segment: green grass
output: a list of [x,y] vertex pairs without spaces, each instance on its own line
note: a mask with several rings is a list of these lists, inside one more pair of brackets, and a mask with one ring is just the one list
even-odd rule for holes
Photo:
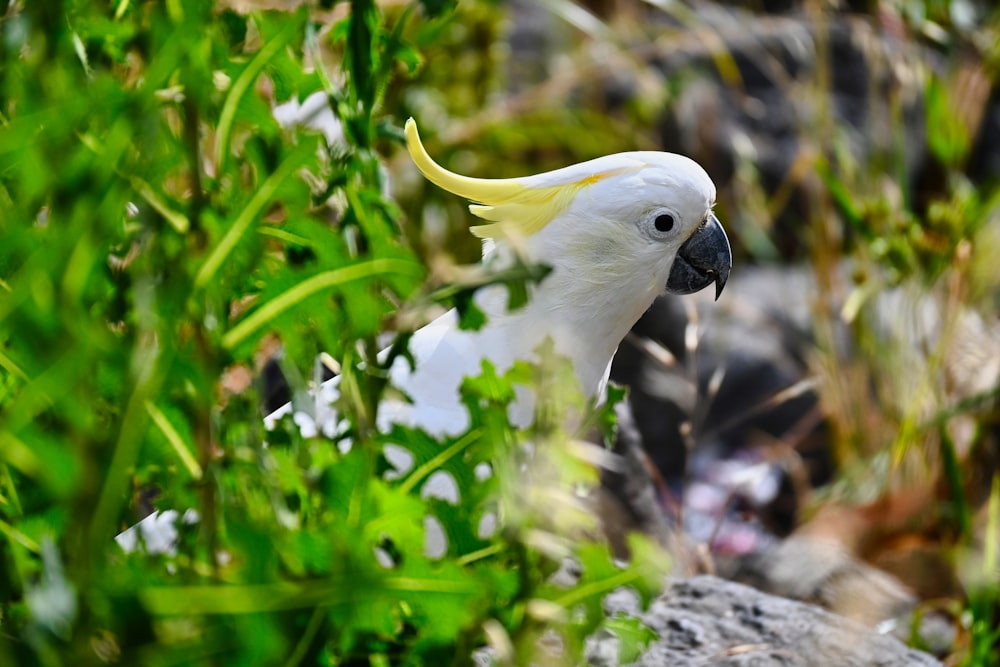
[[[242,14],[208,3],[14,3],[4,14],[0,148],[0,290],[0,663],[23,665],[94,664],[464,664],[472,651],[493,641],[529,656],[546,627],[566,636],[566,660],[578,660],[584,636],[601,622],[600,598],[613,587],[628,584],[650,596],[660,581],[650,557],[620,569],[601,546],[556,535],[592,523],[570,493],[593,470],[567,454],[542,466],[561,473],[543,497],[562,523],[540,520],[513,472],[523,439],[566,438],[549,431],[516,435],[505,420],[511,380],[490,373],[467,384],[473,427],[463,436],[443,443],[406,428],[382,436],[371,426],[391,359],[379,361],[377,338],[392,312],[469,302],[470,286],[447,286],[428,279],[423,251],[401,232],[402,214],[384,193],[381,156],[398,150],[401,90],[420,65],[419,49],[456,24],[449,3],[421,2],[386,16],[372,1],[354,0],[326,27],[304,10]],[[309,368],[320,351],[340,361],[345,371],[339,407],[354,445],[345,455],[324,438],[304,439],[288,418],[265,437],[256,388],[224,385],[221,378],[258,367],[258,351],[280,339],[288,368]],[[159,507],[197,508],[201,522],[181,527],[177,556],[125,555],[113,535],[135,520],[138,494],[157,487]],[[314,131],[278,128],[269,106],[319,91],[327,94],[345,128],[345,144],[328,147]],[[420,484],[435,470],[449,471],[460,485],[461,507],[420,497]],[[410,474],[386,481],[383,446],[388,441],[407,447],[415,458]],[[565,590],[545,583],[562,558],[574,553],[585,570],[580,584]],[[448,551],[438,560],[424,556],[424,518],[432,516],[445,528]],[[510,285],[515,300],[540,273],[529,268],[486,279]],[[517,516],[490,538],[476,534],[479,517],[488,511]],[[476,482],[469,471],[482,460],[499,472],[488,482]],[[375,549],[388,553],[392,564],[378,564]]]

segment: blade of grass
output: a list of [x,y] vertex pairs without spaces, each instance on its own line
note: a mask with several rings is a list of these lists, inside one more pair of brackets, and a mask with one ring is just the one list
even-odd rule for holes
[[490,546],[466,554],[457,559],[456,563],[461,566],[466,566],[472,563],[503,552],[505,545],[501,543],[497,543]]
[[0,366],[19,378],[21,381],[28,381],[28,377],[24,372],[17,364],[1,351],[0,352]]
[[113,526],[125,498],[129,477],[128,472],[136,463],[147,423],[145,406],[148,399],[158,394],[164,376],[162,369],[169,365],[172,352],[170,348],[153,347],[144,351],[133,363],[139,371],[121,419],[117,440],[102,486],[90,526],[90,548],[94,558],[99,558],[109,543]]
[[[171,208],[155,191],[147,182],[136,176],[128,175],[116,167],[115,172],[124,179],[128,181],[137,194],[164,218],[178,233],[186,234],[190,227],[190,221],[185,215]],[[79,133],[78,137],[84,145],[96,154],[107,159],[105,148],[98,139],[89,133]]]
[[0,456],[7,463],[29,477],[36,477],[42,471],[42,463],[30,447],[11,433],[0,433]]
[[961,468],[958,456],[955,450],[955,446],[946,427],[943,425],[939,428],[940,454],[942,460],[943,476],[949,487],[950,503],[957,528],[960,542],[966,542],[972,538],[972,511],[965,493]]
[[186,234],[190,227],[190,221],[186,216],[179,212],[174,210],[164,201],[155,192],[146,182],[139,178],[134,176],[129,178],[129,182],[139,195],[155,210],[180,234]]
[[313,149],[312,144],[304,143],[289,155],[281,164],[258,188],[251,199],[236,218],[219,243],[215,246],[197,274],[195,282],[196,288],[202,288],[214,278],[216,273],[256,217],[273,197],[278,188],[293,172],[304,164],[306,153],[311,153]]
[[177,454],[182,463],[195,480],[201,480],[203,473],[202,468],[180,435],[163,412],[151,401],[147,401],[145,407],[153,421],[166,438],[168,442]]
[[150,612],[159,615],[193,615],[214,614],[235,615],[345,604],[356,604],[358,600],[383,598],[388,591],[466,595],[473,594],[479,589],[478,583],[471,579],[451,581],[426,577],[387,577],[378,581],[378,585],[365,585],[361,582],[337,579],[289,584],[285,583],[235,586],[179,586],[146,588],[139,592],[139,597]]
[[553,600],[555,604],[567,609],[587,598],[597,595],[602,595],[620,587],[628,585],[641,577],[640,572],[625,570],[619,574],[603,579],[574,587],[565,594]]
[[414,262],[391,259],[377,259],[325,272],[309,278],[277,296],[264,304],[230,330],[223,336],[222,343],[224,348],[232,350],[278,315],[320,291],[353,281],[385,274],[417,276],[423,272],[422,266]]
[[305,247],[312,247],[315,243],[307,238],[276,227],[264,225],[257,230],[263,236],[269,236],[289,244],[298,245]]
[[991,492],[988,500],[986,533],[984,543],[983,568],[987,577],[994,580],[1000,573],[1000,530],[1000,474],[994,474],[992,481]]
[[9,466],[0,463],[0,488],[3,489],[2,494],[3,504],[7,505],[5,512],[7,517],[14,518],[22,518],[24,514],[17,488],[11,475]]
[[239,103],[247,91],[268,62],[272,58],[288,43],[299,28],[298,21],[290,21],[286,26],[260,49],[247,66],[240,74],[232,85],[224,103],[217,128],[215,146],[216,150],[215,159],[217,168],[221,171],[229,152],[230,137]]
[[305,657],[326,615],[325,611],[321,606],[314,609],[309,621],[294,649],[288,659],[284,664],[284,667],[297,667]]
[[4,521],[0,520],[0,531],[10,542],[18,544],[38,556],[41,552],[40,546],[34,540]]
[[444,464],[448,460],[465,449],[482,435],[481,429],[474,429],[432,458],[414,470],[399,487],[401,491],[408,493],[422,480]]

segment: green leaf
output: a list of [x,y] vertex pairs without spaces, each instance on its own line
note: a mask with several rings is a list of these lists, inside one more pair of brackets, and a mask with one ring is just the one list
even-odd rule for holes
[[604,620],[602,627],[615,634],[620,641],[618,656],[619,663],[624,664],[636,662],[646,650],[650,643],[658,639],[659,635],[652,629],[647,626],[638,618],[621,616],[617,616]]
[[968,129],[962,124],[962,116],[957,111],[955,104],[948,91],[937,77],[931,77],[926,89],[927,111],[927,136],[930,149],[944,164],[957,167],[963,163],[969,151],[970,139]]
[[292,40],[297,33],[301,32],[302,26],[298,21],[288,21],[281,30],[264,45],[255,55],[232,84],[226,97],[218,123],[215,147],[215,162],[218,169],[224,167],[230,151],[230,137],[237,111],[245,94],[271,59]]
[[176,427],[154,403],[147,401],[146,409],[153,421],[162,433],[184,466],[195,480],[200,480],[202,476],[202,469],[192,451],[192,447],[188,444],[189,440],[181,436]]
[[289,178],[294,172],[308,163],[314,154],[314,145],[307,143],[303,143],[290,153],[281,164],[259,187],[231,224],[224,235],[212,250],[196,275],[195,286],[202,289],[214,279],[220,268],[233,251],[236,245],[272,198],[285,179]]
[[304,281],[262,305],[249,316],[237,324],[223,336],[222,343],[225,348],[232,349],[242,344],[249,337],[278,315],[318,292],[340,286],[353,281],[391,273],[413,276],[420,275],[424,269],[415,263],[398,260],[371,260],[369,261],[322,273]]
[[[374,75],[378,65],[378,55],[374,38],[380,27],[379,17],[374,4],[366,0],[351,0],[351,12],[348,24],[347,47],[347,63],[357,100],[362,109],[371,109],[375,100],[376,82]],[[367,148],[369,143],[361,141],[361,147]]]

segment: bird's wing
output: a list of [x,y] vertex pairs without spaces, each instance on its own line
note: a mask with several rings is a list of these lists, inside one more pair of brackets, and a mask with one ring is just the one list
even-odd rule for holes
[[[465,376],[479,374],[483,348],[477,345],[475,332],[459,331],[456,311],[449,311],[415,332],[409,343],[409,349],[416,366],[411,368],[409,359],[398,357],[390,368],[391,384],[409,397],[410,401],[389,397],[380,403],[377,424],[380,430],[388,431],[394,423],[419,427],[434,435],[462,433],[468,426],[468,414],[461,401],[459,388]],[[331,437],[340,430],[338,414],[331,406],[339,396],[339,376],[323,383],[319,389],[311,394],[312,402],[305,410],[297,410],[291,401],[264,417],[265,428],[271,431],[282,417],[291,414],[305,437],[311,437],[321,433]]]

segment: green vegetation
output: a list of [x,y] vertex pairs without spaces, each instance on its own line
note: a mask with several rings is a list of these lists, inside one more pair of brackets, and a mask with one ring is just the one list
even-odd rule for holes
[[[629,660],[651,637],[634,621],[603,618],[599,602],[614,587],[631,586],[647,599],[659,589],[665,556],[638,538],[628,567],[613,563],[576,491],[595,482],[593,468],[565,447],[538,447],[525,480],[523,442],[567,441],[550,423],[516,435],[505,421],[512,383],[535,372],[523,366],[500,378],[489,368],[464,386],[473,424],[467,434],[440,442],[412,429],[379,434],[373,424],[389,364],[405,350],[406,332],[440,307],[459,306],[470,327],[477,319],[455,265],[475,258],[477,240],[441,221],[463,219],[462,202],[406,181],[400,127],[409,114],[420,118],[432,154],[480,175],[511,176],[613,151],[653,147],[656,115],[694,75],[663,81],[629,49],[664,37],[638,22],[582,19],[572,2],[540,3],[572,29],[568,53],[579,67],[497,101],[503,9],[489,2],[323,2],[287,10],[247,11],[241,2],[31,0],[9,3],[0,21],[0,665],[427,665],[466,664],[471,653],[488,645],[498,663],[558,664],[546,651],[555,643],[565,664],[579,663],[585,637],[601,626],[622,637],[621,656]],[[806,205],[801,259],[811,259],[821,286],[814,364],[844,474],[831,496],[864,499],[944,471],[954,531],[941,540],[962,564],[967,593],[955,611],[964,629],[953,661],[973,667],[998,664],[1000,482],[987,480],[985,498],[969,492],[968,470],[996,436],[997,387],[958,397],[948,372],[951,329],[911,373],[875,333],[874,295],[900,284],[939,301],[949,323],[966,308],[996,319],[1000,191],[971,181],[964,172],[973,145],[965,89],[945,74],[931,74],[926,89],[928,143],[942,172],[927,202],[905,202],[891,181],[903,170],[899,136],[867,165],[849,158],[844,134],[829,121],[808,137],[803,172],[820,176]],[[301,392],[320,352],[337,360],[343,372],[338,411],[347,421],[352,448],[345,454],[323,437],[304,439],[290,418],[265,433],[256,378],[261,359],[281,345],[283,369]],[[951,65],[968,48],[989,91],[1000,71],[997,23],[952,25],[955,1],[894,2],[913,33],[933,37]],[[719,203],[745,261],[773,259],[771,221],[788,194],[764,195],[751,168],[740,165],[740,202]],[[182,527],[176,555],[124,554],[112,536],[135,521],[151,487],[158,507],[196,508],[202,520]],[[278,126],[272,106],[317,92],[326,94],[341,123],[343,139],[331,145],[314,129]],[[635,84],[634,95],[612,113],[599,107],[592,80],[609,62]],[[436,469],[452,473],[462,499],[458,505],[420,495],[421,486]],[[415,457],[408,474],[389,480],[385,445],[404,445]],[[425,520],[441,525],[448,549],[437,559],[425,555]],[[490,278],[520,295],[539,267]],[[836,317],[848,324],[855,352],[846,359],[830,334]],[[581,565],[580,579],[559,587],[551,576],[568,557]],[[668,4],[682,32],[697,20],[678,3]],[[500,530],[483,537],[478,524],[487,513],[500,513]],[[732,62],[722,52],[713,59],[722,79],[731,83]],[[960,419],[973,433],[956,446],[949,429]],[[477,462],[493,466],[489,480],[473,478]],[[818,109],[829,103],[823,90],[811,90]],[[853,264],[847,284],[840,269],[846,256]],[[379,359],[389,333],[391,354]]]
[[[369,0],[334,6],[332,22],[320,23],[306,11],[240,13],[208,2],[124,2],[13,3],[3,20],[0,205],[0,433],[0,664],[38,664],[461,664],[481,645],[527,655],[546,627],[565,633],[567,658],[579,657],[583,637],[599,624],[602,594],[626,583],[650,594],[658,584],[658,569],[615,567],[604,547],[558,538],[500,483],[520,476],[497,474],[481,484],[471,474],[477,462],[517,464],[519,445],[505,419],[511,384],[488,371],[466,388],[474,425],[465,436],[442,443],[403,428],[382,436],[372,426],[387,367],[404,346],[380,361],[376,338],[392,313],[418,315],[439,299],[468,304],[468,290],[439,291],[400,225],[403,216],[386,195],[380,153],[395,151],[401,132],[388,100],[421,64],[418,48],[449,26],[449,3],[423,1],[386,16]],[[309,368],[321,350],[339,360],[343,368],[341,410],[354,446],[344,455],[325,438],[303,439],[289,418],[265,434],[257,389],[247,382],[260,352],[278,338],[287,370]],[[136,519],[142,493],[159,489],[158,507],[197,508],[201,522],[182,526],[176,556],[125,555],[111,538]],[[343,125],[344,141],[330,147],[316,131],[278,127],[271,105],[325,91]],[[452,472],[463,497],[460,506],[419,495],[420,484],[437,468]],[[387,482],[382,447],[389,440],[410,450],[416,460],[408,475]],[[424,517],[436,517],[447,536],[447,552],[438,560],[424,556]],[[585,568],[578,584],[562,588],[545,583],[562,559],[572,554]],[[490,538],[476,533],[484,511],[522,514]],[[499,277],[522,294],[527,273]]]

